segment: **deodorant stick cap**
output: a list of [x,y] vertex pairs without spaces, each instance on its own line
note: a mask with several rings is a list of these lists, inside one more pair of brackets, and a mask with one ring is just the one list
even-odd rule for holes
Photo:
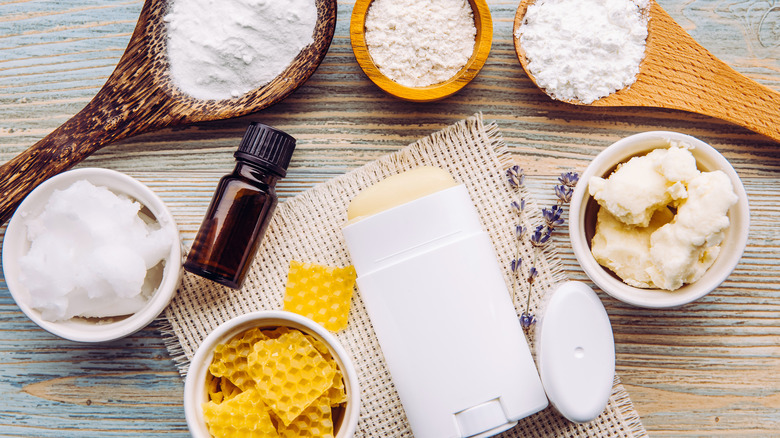
[[546,393],[552,405],[564,416],[571,421],[579,423],[589,422],[598,417],[605,408],[612,391],[615,372],[615,355],[613,333],[608,316],[600,300],[590,287],[580,282],[566,282],[559,286],[551,295],[544,307],[537,329],[538,363],[541,379]]

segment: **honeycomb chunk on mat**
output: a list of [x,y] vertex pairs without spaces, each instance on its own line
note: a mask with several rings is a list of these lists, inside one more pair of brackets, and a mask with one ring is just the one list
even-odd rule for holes
[[272,421],[267,407],[261,400],[256,389],[250,389],[235,397],[218,404],[210,401],[203,404],[203,411],[206,422],[212,437],[217,438],[273,438],[280,437]]
[[327,396],[322,396],[316,400],[288,425],[279,424],[278,432],[281,438],[333,438],[334,434],[334,426],[332,416],[331,403]]
[[230,380],[234,385],[244,391],[254,386],[255,383],[247,372],[247,358],[255,344],[260,341],[269,338],[260,328],[253,328],[243,332],[232,338],[224,344],[220,344],[215,347],[213,359],[209,369],[212,375],[216,377],[223,377]]
[[332,386],[336,370],[334,366],[327,362],[306,337],[300,331],[292,331],[274,339],[270,339],[258,342],[248,357],[248,368],[250,376],[258,383],[257,388],[262,399],[280,419],[284,425],[288,425],[310,405]]
[[284,300],[284,310],[299,314],[313,320],[334,333],[347,327],[350,305],[356,278],[356,273],[354,267],[350,266],[343,268],[332,267],[309,263],[303,263],[291,260]]

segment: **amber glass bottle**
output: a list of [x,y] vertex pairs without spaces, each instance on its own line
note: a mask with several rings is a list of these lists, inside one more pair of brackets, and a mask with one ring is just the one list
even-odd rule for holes
[[252,123],[248,128],[235,155],[236,166],[232,173],[221,179],[184,265],[185,270],[233,288],[240,288],[266,230],[277,203],[275,183],[285,175],[295,146],[295,139],[282,131],[257,123]]

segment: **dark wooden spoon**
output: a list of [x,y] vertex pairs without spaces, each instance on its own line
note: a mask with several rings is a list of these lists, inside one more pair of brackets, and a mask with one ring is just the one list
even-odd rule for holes
[[71,167],[106,145],[141,133],[181,124],[230,118],[258,111],[284,99],[312,75],[326,54],[335,32],[337,1],[333,0],[316,0],[318,15],[313,42],[301,52],[286,70],[271,82],[238,98],[221,100],[198,100],[180,91],[173,85],[169,76],[166,48],[166,30],[163,18],[167,12],[168,2],[164,0],[146,0],[128,46],[115,69],[99,92],[82,110],[50,134],[0,167],[0,225],[6,221],[26,195],[46,179]]

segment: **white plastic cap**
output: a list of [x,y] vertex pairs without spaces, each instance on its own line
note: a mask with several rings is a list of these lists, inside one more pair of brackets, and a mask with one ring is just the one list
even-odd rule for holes
[[588,422],[598,417],[605,408],[612,391],[615,372],[615,357],[613,333],[608,316],[600,300],[590,287],[581,282],[566,282],[559,286],[549,298],[537,328],[538,363],[540,374],[545,391],[552,405],[564,416],[571,421],[581,423]]

